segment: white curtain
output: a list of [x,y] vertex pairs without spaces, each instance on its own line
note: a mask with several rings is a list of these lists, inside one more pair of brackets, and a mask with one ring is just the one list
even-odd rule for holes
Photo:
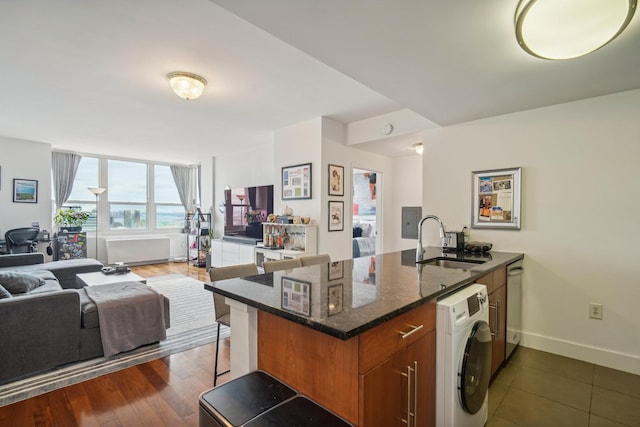
[[82,156],[74,153],[58,152],[52,152],[52,175],[54,190],[54,198],[57,209],[59,209],[68,199],[71,193],[78,166]]
[[188,212],[194,212],[194,204],[198,202],[199,191],[198,178],[199,175],[198,170],[198,166],[185,166],[171,165],[170,167],[182,204]]

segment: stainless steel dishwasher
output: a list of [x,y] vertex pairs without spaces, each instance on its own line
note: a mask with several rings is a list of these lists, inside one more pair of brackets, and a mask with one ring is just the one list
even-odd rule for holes
[[524,271],[522,265],[522,259],[507,265],[507,304],[506,327],[506,358],[508,358],[519,343],[521,334],[522,282],[522,275]]

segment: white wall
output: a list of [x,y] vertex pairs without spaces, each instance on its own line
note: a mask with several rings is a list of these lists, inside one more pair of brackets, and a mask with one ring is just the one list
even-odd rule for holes
[[417,244],[416,239],[405,239],[401,237],[402,231],[402,207],[418,206],[422,206],[422,190],[423,186],[422,171],[422,156],[416,154],[402,157],[397,157],[392,159],[393,181],[391,195],[391,201],[388,205],[391,226],[385,229],[384,235],[385,241],[385,251],[389,252],[415,248]]
[[[273,169],[275,182],[274,193],[274,212],[279,214],[285,205],[291,207],[295,215],[310,217],[318,223],[321,217],[321,210],[318,202],[321,196],[323,186],[322,182],[321,147],[322,118],[316,118],[311,120],[280,129],[275,132],[274,143],[274,157]],[[282,201],[281,168],[304,163],[312,163],[311,173],[311,199],[290,200]]]
[[[0,205],[2,209],[0,216],[0,230],[3,239],[6,231],[13,228],[30,227],[33,222],[39,222],[41,229],[51,230],[51,145],[43,143],[0,137],[0,199]],[[38,180],[38,188],[37,203],[13,203],[13,182],[14,178]]]
[[224,233],[224,216],[216,210],[219,203],[224,203],[224,189],[227,185],[232,188],[268,185],[274,185],[274,200],[279,201],[279,187],[275,186],[276,171],[274,169],[274,144],[269,144],[260,147],[214,158],[213,163],[213,190],[214,194],[213,205],[215,238],[221,238]]
[[[523,315],[524,345],[640,374],[640,317],[637,313],[640,299],[640,263],[638,259],[637,242],[640,237],[640,169],[637,164],[640,157],[640,90],[492,118],[425,132],[423,203],[423,212],[440,216],[447,227],[470,223],[471,171],[522,166],[522,227],[521,231],[493,230],[471,230],[471,239],[493,242],[495,251],[525,252],[524,300]],[[588,319],[589,302],[603,303],[605,320]],[[435,225],[429,236],[434,244],[437,234]]]
[[[344,145],[344,126],[330,119],[322,118],[322,187],[320,205],[322,210],[321,223],[319,231],[319,253],[329,253],[333,259],[347,259],[352,257],[352,211],[353,201],[351,191],[352,171],[354,167],[378,172],[377,187],[378,195],[382,200],[383,208],[378,214],[378,220],[382,227],[384,235],[377,238],[382,242],[382,252],[388,252],[386,240],[387,230],[392,230],[394,226],[392,215],[386,214],[392,210],[394,185],[393,162],[390,158],[349,147]],[[345,197],[328,196],[328,164],[340,165],[345,167]],[[343,231],[328,232],[328,200],[344,201],[345,209],[345,222]]]

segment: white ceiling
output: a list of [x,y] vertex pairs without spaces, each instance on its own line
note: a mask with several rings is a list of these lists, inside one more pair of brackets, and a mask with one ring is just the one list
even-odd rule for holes
[[[0,100],[0,135],[50,143],[57,149],[182,163],[201,162],[205,157],[257,146],[271,140],[273,130],[324,115],[346,123],[407,108],[442,126],[601,95],[640,88],[640,19],[636,16],[625,33],[607,47],[585,57],[567,61],[545,61],[528,56],[516,45],[512,19],[518,0],[453,1],[431,0],[210,0],[147,0],[125,1],[22,0],[0,2],[0,76],[4,86]],[[165,74],[179,69],[204,75],[210,83],[202,98],[184,102],[170,91]],[[378,142],[370,147],[378,151],[386,144]]]

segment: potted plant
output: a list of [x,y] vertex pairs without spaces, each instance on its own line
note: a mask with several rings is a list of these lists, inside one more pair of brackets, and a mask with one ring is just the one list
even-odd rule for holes
[[84,225],[91,215],[91,213],[89,212],[68,208],[63,208],[58,211],[52,220],[60,226],[60,230],[64,232],[78,232],[82,230],[82,226]]

